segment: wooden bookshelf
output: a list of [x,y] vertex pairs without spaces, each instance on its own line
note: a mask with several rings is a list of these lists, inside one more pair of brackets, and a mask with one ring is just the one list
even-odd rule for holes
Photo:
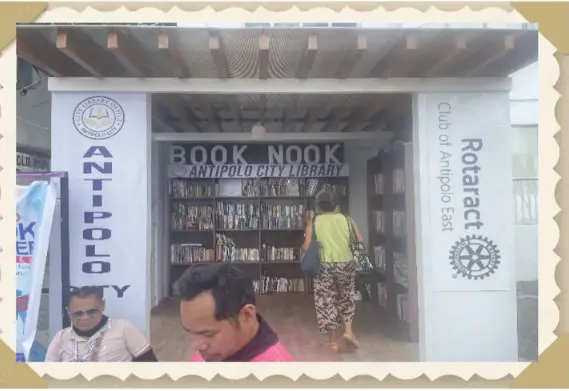
[[418,342],[418,313],[417,280],[414,231],[415,227],[414,214],[413,161],[411,144],[396,143],[390,150],[382,151],[375,157],[368,160],[367,170],[368,174],[368,224],[370,257],[376,268],[375,277],[371,284],[371,294],[373,302],[389,317],[401,332],[413,342]]
[[[298,193],[290,194],[283,188],[272,188],[272,191],[264,191],[263,183],[276,182],[279,178],[261,178],[256,181],[254,186],[248,186],[246,193],[226,195],[222,188],[228,181],[240,181],[225,179],[188,179],[176,178],[169,180],[169,200],[170,244],[169,248],[170,276],[170,288],[183,273],[189,265],[198,262],[228,262],[227,257],[220,257],[220,251],[217,245],[221,235],[232,240],[235,249],[251,249],[246,259],[232,258],[232,263],[238,266],[255,281],[280,278],[303,282],[303,292],[312,292],[312,282],[304,276],[300,269],[300,249],[304,240],[305,222],[314,210],[315,194],[307,195],[308,182],[313,178],[299,178]],[[341,211],[348,214],[349,196],[348,178],[341,177],[317,178],[334,191],[341,192],[338,196]],[[227,224],[224,216],[245,214],[220,213],[221,204],[230,205],[248,205],[254,213],[246,214],[256,218],[245,219],[244,225]],[[182,218],[175,211],[182,207],[190,208],[188,216],[196,213],[199,206],[213,215],[207,218]],[[194,257],[178,257],[173,253],[180,248],[174,246],[183,244],[185,248],[191,247],[202,248],[195,253],[206,251],[206,255],[198,254]],[[277,221],[269,219],[272,209],[281,215],[289,217]],[[172,191],[175,184],[180,188],[191,188],[196,191]],[[270,250],[270,247],[287,250]],[[242,184],[252,179],[242,179]],[[289,207],[288,213],[282,214]]]

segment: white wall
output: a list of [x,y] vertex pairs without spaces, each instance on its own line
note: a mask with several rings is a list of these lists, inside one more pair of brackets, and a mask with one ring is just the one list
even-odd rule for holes
[[513,162],[514,198],[516,218],[515,239],[516,277],[517,281],[532,281],[537,280],[538,270],[538,229],[537,210],[538,200],[537,196],[538,126],[539,104],[538,100],[539,92],[538,63],[534,63],[512,74],[511,107]]

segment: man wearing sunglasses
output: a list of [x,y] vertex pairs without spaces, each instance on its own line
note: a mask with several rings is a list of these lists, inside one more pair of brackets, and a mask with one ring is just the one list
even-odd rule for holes
[[102,291],[96,287],[85,286],[72,291],[68,297],[67,310],[73,326],[58,332],[48,348],[45,361],[50,362],[126,362],[130,361],[147,362],[157,361],[152,349],[146,338],[127,320],[112,318],[104,315],[105,305]]

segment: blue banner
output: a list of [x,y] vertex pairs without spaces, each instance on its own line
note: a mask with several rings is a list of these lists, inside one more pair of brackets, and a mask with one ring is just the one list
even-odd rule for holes
[[16,213],[16,332],[16,361],[30,361],[30,353],[34,344],[37,327],[42,286],[44,277],[50,234],[57,194],[55,183],[41,181],[25,187],[17,186],[16,193],[17,204]]

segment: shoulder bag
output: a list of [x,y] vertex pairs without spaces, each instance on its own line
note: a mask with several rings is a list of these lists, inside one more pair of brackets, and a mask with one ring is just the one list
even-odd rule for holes
[[374,269],[373,265],[371,263],[363,242],[357,240],[354,231],[351,218],[345,215],[348,225],[349,229],[350,241],[350,247],[356,267],[356,273],[367,273]]
[[320,247],[316,239],[316,230],[315,226],[316,216],[314,216],[312,220],[312,238],[310,246],[307,250],[302,257],[300,261],[301,270],[306,276],[311,277],[316,277],[320,272],[321,267],[320,258]]

